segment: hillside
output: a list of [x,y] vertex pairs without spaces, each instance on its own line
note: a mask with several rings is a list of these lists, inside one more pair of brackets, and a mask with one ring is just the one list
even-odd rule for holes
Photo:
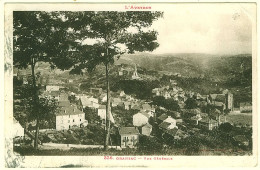
[[198,77],[207,73],[214,74],[219,77],[224,76],[228,73],[229,74],[235,74],[233,73],[241,71],[240,67],[243,62],[244,67],[243,69],[247,71],[252,70],[251,59],[251,55],[249,54],[230,56],[221,56],[206,54],[195,53],[171,54],[156,55],[145,53],[138,53],[136,54],[128,54],[121,57],[116,63],[123,63],[132,64],[136,63],[140,67],[150,70],[160,71],[167,72],[175,73],[179,73],[184,76],[194,77]]

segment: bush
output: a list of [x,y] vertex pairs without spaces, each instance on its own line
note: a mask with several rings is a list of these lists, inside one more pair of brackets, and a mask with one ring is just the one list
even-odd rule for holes
[[232,131],[233,127],[230,123],[224,123],[219,126],[219,130],[224,132],[228,133]]
[[138,146],[138,151],[149,154],[157,154],[161,152],[163,148],[163,146],[162,142],[158,140],[154,137],[144,136],[140,136]]

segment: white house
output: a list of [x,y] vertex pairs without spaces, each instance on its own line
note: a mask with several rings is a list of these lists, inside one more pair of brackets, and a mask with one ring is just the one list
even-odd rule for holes
[[23,137],[24,135],[24,129],[18,121],[14,118],[13,119],[13,137]]
[[155,109],[152,105],[151,107],[148,103],[146,103],[142,105],[142,109],[151,116],[153,117],[155,113]]
[[163,123],[159,124],[159,128],[163,130],[167,130],[171,129],[178,128],[175,124],[174,126],[174,123],[162,122]]
[[139,130],[135,127],[122,127],[119,129],[119,133],[121,137],[121,147],[124,148],[128,147],[132,148],[136,147],[136,145],[139,141],[139,134],[140,136]]
[[151,125],[148,123],[142,127],[142,134],[147,136],[151,136],[150,135],[152,131],[152,125]]
[[83,108],[84,108],[88,107],[98,109],[99,107],[98,99],[92,97],[86,96],[80,96],[80,101]]
[[[100,105],[98,109],[98,116],[100,116],[101,120],[105,122],[106,118],[106,105]],[[110,120],[112,123],[116,123],[115,122],[113,117],[110,111]]]
[[167,117],[169,118],[167,118],[163,121],[169,123],[173,126],[176,126],[177,128],[176,123],[176,119],[175,119],[170,116]]
[[123,91],[121,91],[120,94],[121,97],[125,96],[125,92]]
[[92,105],[92,107],[98,109],[99,107],[98,99],[91,97],[88,99],[91,101]]
[[104,93],[100,95],[100,98],[101,102],[106,102],[107,100],[107,94]]
[[140,113],[135,113],[137,114],[133,115],[133,125],[136,126],[142,126],[148,123],[148,122],[150,115],[145,112],[138,112]]
[[61,107],[59,112],[57,113],[56,114],[56,130],[65,130],[69,129],[74,125],[79,127],[83,125],[86,126],[87,122],[87,120],[85,120],[85,114],[82,110],[81,112],[76,106],[69,105],[71,104],[67,101],[62,101],[64,102],[60,102],[59,105]]
[[122,102],[123,101],[119,98],[113,98],[112,101],[112,107],[115,107],[121,104]]
[[59,88],[61,87],[54,85],[47,85],[46,87],[46,91],[59,91]]
[[131,108],[131,103],[126,101],[124,102],[123,103],[125,110],[130,110]]

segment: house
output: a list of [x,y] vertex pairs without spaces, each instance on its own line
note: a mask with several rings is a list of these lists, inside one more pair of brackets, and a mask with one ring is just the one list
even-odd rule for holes
[[176,128],[172,128],[174,129],[170,129],[165,132],[165,134],[166,134],[172,137],[174,140],[178,140],[188,137],[188,134],[180,129]]
[[155,108],[150,106],[150,105],[146,103],[142,105],[142,109],[145,111],[146,111],[153,117],[155,112]]
[[81,127],[82,125],[86,126],[87,124],[87,120],[85,120],[85,113],[82,111],[81,111],[75,106],[70,105],[69,101],[61,101],[63,102],[59,102],[59,106],[61,107],[59,111],[59,112],[56,113],[56,130],[65,130],[69,129],[73,126],[76,126]]
[[218,120],[219,122],[220,118],[221,114],[222,116],[222,112],[219,110],[215,108],[209,111],[211,112],[209,112],[210,118],[211,118],[215,120]]
[[119,98],[113,98],[112,101],[112,107],[115,107],[121,104],[122,104],[122,100]]
[[103,102],[103,103],[107,101],[107,95],[108,94],[105,93],[101,94],[99,98],[100,98],[101,102]]
[[14,139],[16,137],[23,137],[24,135],[24,129],[18,121],[14,118],[13,119],[13,135]]
[[59,96],[59,101],[64,101],[68,100],[68,94],[64,93],[61,93]]
[[176,119],[175,119],[170,116],[169,116],[162,122],[166,122],[171,124],[171,126],[173,126],[177,127],[176,124]]
[[234,142],[238,145],[241,146],[248,146],[249,144],[249,140],[243,135],[237,135],[233,137]]
[[46,91],[59,91],[60,87],[56,85],[46,85]]
[[166,122],[161,122],[163,123],[159,124],[159,129],[163,130],[163,131],[175,128],[177,128],[177,126],[173,124]]
[[[60,92],[58,91],[43,91],[41,95],[39,95],[40,98],[55,99],[56,101],[60,101]],[[66,100],[68,100],[67,98]]]
[[98,99],[96,98],[90,97],[89,100],[91,101],[92,105],[93,108],[98,109],[99,107]]
[[154,88],[153,90],[152,88],[152,93],[157,95],[157,93],[160,94],[160,89],[158,88]]
[[158,117],[157,120],[160,124],[162,122],[169,117],[167,116],[169,115],[167,115],[163,113],[163,114]]
[[176,111],[170,111],[173,115],[174,118],[180,118],[181,117],[181,113]]
[[131,107],[132,110],[141,110],[141,106],[136,103],[134,103]]
[[200,100],[201,98],[201,97],[200,93],[194,93],[193,98],[197,100]]
[[91,108],[98,109],[99,107],[98,99],[92,97],[86,96],[80,96],[80,103],[83,108],[89,107]]
[[[104,123],[106,122],[106,105],[100,105],[98,109],[98,115],[101,119],[103,124]],[[110,111],[110,121],[113,123],[115,123],[114,119]]]
[[50,91],[48,95],[50,97],[48,98],[53,98],[58,101],[60,100],[60,92],[58,91]]
[[140,134],[137,128],[138,127],[122,127],[120,128],[119,129],[119,133],[121,137],[121,148],[125,148],[128,147],[132,148],[136,147],[136,145],[139,141],[139,136]]
[[190,118],[190,122],[195,125],[198,125],[200,120],[202,119],[200,115],[199,114]]
[[123,91],[121,91],[120,94],[121,97],[125,96],[125,92]]
[[209,101],[212,103],[210,104],[219,105],[221,104],[216,102],[222,102],[223,104],[223,109],[230,109],[228,110],[233,111],[234,107],[233,94],[229,92],[225,92],[225,94],[210,94],[209,97]]
[[246,102],[241,102],[240,105],[240,112],[243,113],[248,112],[252,112],[252,103]]
[[146,103],[142,105],[142,109],[145,110],[151,110],[151,106],[148,104]]
[[133,101],[135,99],[130,95],[125,95],[126,100],[129,101]]
[[123,76],[123,71],[121,70],[119,70],[118,73],[119,76]]
[[131,108],[131,103],[126,101],[127,102],[123,102],[123,103],[125,110],[130,110]]
[[201,128],[209,130],[212,130],[218,126],[218,122],[215,120],[211,119],[207,117],[204,117],[206,118],[201,118],[203,119],[199,120],[198,124]]
[[146,124],[142,127],[141,131],[143,135],[150,136],[150,135],[152,131],[152,125],[151,125],[148,123]]
[[139,126],[137,127],[142,126],[146,124],[147,124],[150,117],[150,115],[145,112],[138,112],[140,113],[135,113],[137,114],[133,115],[133,125],[135,126]]

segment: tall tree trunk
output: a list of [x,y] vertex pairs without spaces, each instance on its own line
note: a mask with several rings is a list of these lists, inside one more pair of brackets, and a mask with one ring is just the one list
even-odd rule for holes
[[107,92],[107,98],[106,113],[106,136],[105,140],[104,149],[107,150],[108,148],[110,136],[110,93],[109,78],[109,65],[110,64],[106,63],[106,76],[107,90],[106,88]]
[[33,93],[33,99],[34,103],[33,110],[34,114],[36,114],[36,129],[34,143],[34,149],[38,150],[38,144],[39,128],[39,122],[38,107],[37,108],[38,101],[38,97],[36,84],[35,71],[35,62],[34,58],[32,58],[31,65],[32,77]]

